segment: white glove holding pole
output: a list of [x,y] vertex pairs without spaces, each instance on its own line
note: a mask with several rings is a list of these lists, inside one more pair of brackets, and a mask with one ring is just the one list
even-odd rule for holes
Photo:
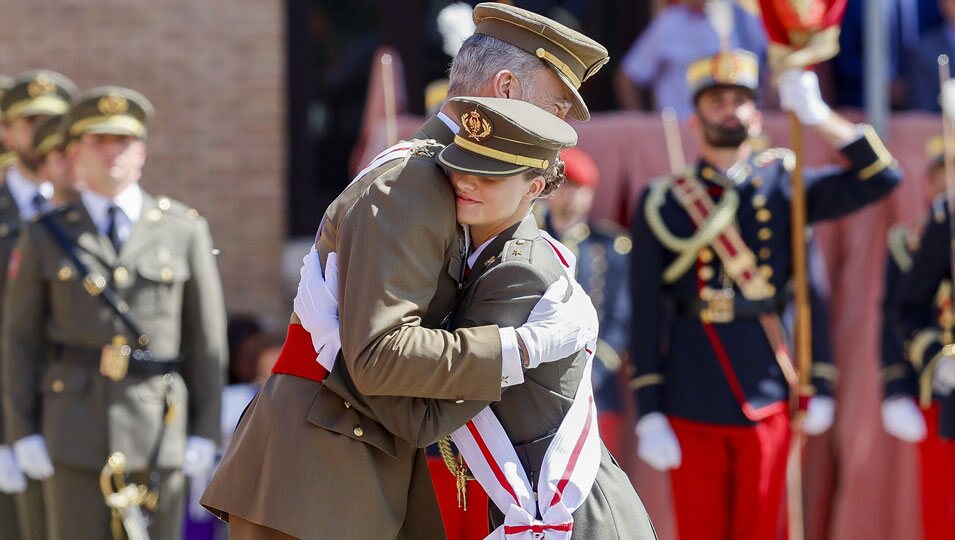
[[303,259],[298,290],[293,302],[294,310],[306,330],[310,333],[314,349],[317,353],[317,361],[330,372],[342,345],[339,331],[338,298],[338,275],[337,254],[333,252],[327,255],[325,269],[323,273],[319,255],[314,246]]
[[17,440],[13,445],[13,451],[20,466],[23,472],[29,477],[36,480],[43,480],[53,476],[54,470],[51,459],[43,436],[39,434],[34,434]]
[[889,434],[905,442],[916,443],[924,440],[927,433],[927,426],[923,415],[913,398],[904,395],[890,397],[884,400],[881,405],[881,415],[884,430]]
[[[527,322],[516,330],[526,348],[528,355],[528,369],[534,368],[543,363],[555,361],[565,358],[585,348],[586,343],[596,341],[598,329],[597,313],[590,298],[576,281],[570,281],[566,276],[562,276],[549,287],[530,313]],[[564,301],[569,284],[571,288],[571,294],[568,300]]]
[[636,425],[635,431],[638,437],[638,456],[656,470],[665,471],[680,467],[682,459],[682,454],[679,442],[666,417],[661,413],[653,412],[643,416]]
[[6,445],[0,445],[0,492],[8,494],[19,493],[25,490],[27,485],[27,481],[25,476],[18,465],[14,454],[11,448]]
[[828,119],[832,113],[830,107],[822,100],[818,78],[814,72],[796,68],[785,70],[779,77],[779,91],[780,107],[784,110],[794,113],[802,124],[809,126],[817,125]]
[[802,422],[801,428],[804,433],[811,436],[822,434],[832,426],[834,420],[835,402],[833,398],[826,396],[814,396],[810,398],[805,416]]

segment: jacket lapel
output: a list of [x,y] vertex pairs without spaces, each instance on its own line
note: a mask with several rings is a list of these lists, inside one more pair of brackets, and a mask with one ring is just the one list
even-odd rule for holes
[[74,242],[84,250],[98,259],[105,265],[113,266],[117,258],[115,250],[107,237],[101,234],[95,225],[85,205],[78,203],[76,208],[68,210],[66,220],[79,223],[77,227],[69,227],[67,230]]
[[143,249],[149,246],[157,229],[158,217],[161,217],[161,212],[154,197],[144,192],[143,193],[143,207],[139,218],[133,225],[129,237],[122,247],[119,259],[122,262],[128,262],[130,258]]

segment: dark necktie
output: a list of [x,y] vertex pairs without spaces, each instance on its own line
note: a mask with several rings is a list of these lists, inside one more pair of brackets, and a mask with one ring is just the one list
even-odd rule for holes
[[120,253],[122,246],[122,242],[119,235],[119,229],[117,221],[117,216],[121,211],[117,206],[113,205],[108,209],[107,220],[107,234],[117,254]]
[[46,210],[47,204],[47,198],[43,196],[40,192],[36,192],[32,199],[33,208],[36,214],[41,214]]

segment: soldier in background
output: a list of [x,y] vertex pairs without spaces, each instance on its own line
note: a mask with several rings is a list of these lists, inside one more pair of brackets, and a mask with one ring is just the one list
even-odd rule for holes
[[10,266],[8,295],[4,304],[2,374],[6,433],[26,474],[43,479],[50,539],[109,540],[121,529],[119,514],[108,509],[100,485],[100,472],[112,452],[124,454],[129,481],[150,490],[142,508],[153,513],[148,535],[155,540],[181,538],[186,477],[205,473],[213,466],[219,433],[220,403],[225,367],[225,311],[209,225],[196,211],[166,197],[154,198],[139,187],[146,151],[146,122],[153,110],[148,100],[137,92],[116,86],[93,89],[75,100],[66,118],[66,133],[75,139],[67,152],[78,179],[86,185],[79,202],[48,213],[24,227]]
[[[66,112],[76,88],[73,82],[61,74],[47,70],[37,70],[20,75],[2,100],[2,120],[6,128],[4,138],[7,147],[16,152],[17,164],[8,169],[0,196],[0,204],[6,213],[0,231],[0,297],[2,299],[7,273],[7,265],[23,224],[48,209],[54,190],[52,185],[39,171],[40,158],[34,153],[33,136],[37,126],[48,118]],[[25,492],[16,498],[19,526],[22,538],[46,538],[42,488],[38,477],[31,476]],[[15,444],[12,449],[25,472],[29,465],[20,454],[20,449]],[[20,378],[3,382],[9,386],[21,383]],[[7,442],[14,442],[6,433]],[[0,397],[5,391],[0,387]]]
[[[680,540],[723,538],[762,540],[775,537],[779,529],[787,458],[792,428],[813,436],[829,428],[834,414],[833,400],[825,395],[811,396],[802,425],[790,425],[791,406],[800,391],[779,316],[785,309],[792,269],[790,175],[795,163],[792,151],[774,148],[755,154],[745,140],[761,131],[762,119],[754,101],[759,79],[757,57],[745,51],[724,51],[691,64],[687,74],[696,111],[689,124],[701,143],[701,160],[687,172],[657,180],[642,194],[634,216],[631,282],[633,313],[631,350],[636,376],[631,382],[638,404],[638,453],[650,466],[670,473]],[[894,161],[871,127],[854,125],[837,115],[822,101],[814,73],[793,69],[780,75],[780,104],[846,156],[846,168],[806,171],[807,218],[810,223],[845,215],[887,195],[900,182]]]
[[41,121],[36,127],[32,141],[33,152],[38,161],[38,171],[40,176],[50,182],[53,186],[52,206],[56,207],[66,204],[78,203],[80,199],[80,190],[71,164],[66,156],[66,149],[75,139],[68,137],[65,131],[65,115],[55,115]]
[[624,228],[610,221],[589,219],[599,178],[599,168],[589,155],[578,148],[567,148],[560,153],[565,166],[566,183],[551,196],[535,207],[540,226],[574,252],[577,257],[577,279],[594,303],[600,323],[599,335],[593,368],[593,384],[601,436],[612,455],[620,456],[623,403],[617,376],[623,363],[622,358],[626,358],[630,332],[629,255],[632,245],[629,234]]
[[[946,361],[940,351],[942,344],[952,343],[952,330],[955,320],[952,309],[952,293],[948,244],[948,219],[945,197],[945,150],[942,136],[935,136],[927,142],[926,152],[929,163],[924,193],[926,204],[933,200],[929,213],[916,222],[895,224],[889,231],[883,309],[882,354],[882,376],[885,396],[881,406],[882,422],[886,432],[905,442],[918,443],[922,518],[925,540],[941,540],[955,537],[955,416],[941,413],[947,402],[952,402],[951,386],[935,380],[936,368]],[[937,253],[919,254],[924,249],[938,249]]]

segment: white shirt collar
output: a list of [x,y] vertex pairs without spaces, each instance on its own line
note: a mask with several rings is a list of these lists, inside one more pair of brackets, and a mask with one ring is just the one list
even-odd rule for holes
[[453,134],[457,134],[459,127],[448,115],[443,112],[439,111],[436,116],[450,129]]
[[23,218],[28,219],[32,218],[36,213],[33,201],[36,194],[38,193],[42,195],[49,201],[53,194],[53,185],[49,182],[44,182],[38,186],[23,175],[23,173],[15,166],[8,169],[6,180],[9,189]]
[[126,220],[119,225],[121,229],[120,236],[124,236],[122,229],[127,228],[138,221],[141,216],[144,198],[143,193],[138,184],[132,184],[112,199],[90,190],[81,191],[81,199],[95,225],[101,233],[106,234],[108,226],[108,212],[110,207],[115,204],[121,211]]

